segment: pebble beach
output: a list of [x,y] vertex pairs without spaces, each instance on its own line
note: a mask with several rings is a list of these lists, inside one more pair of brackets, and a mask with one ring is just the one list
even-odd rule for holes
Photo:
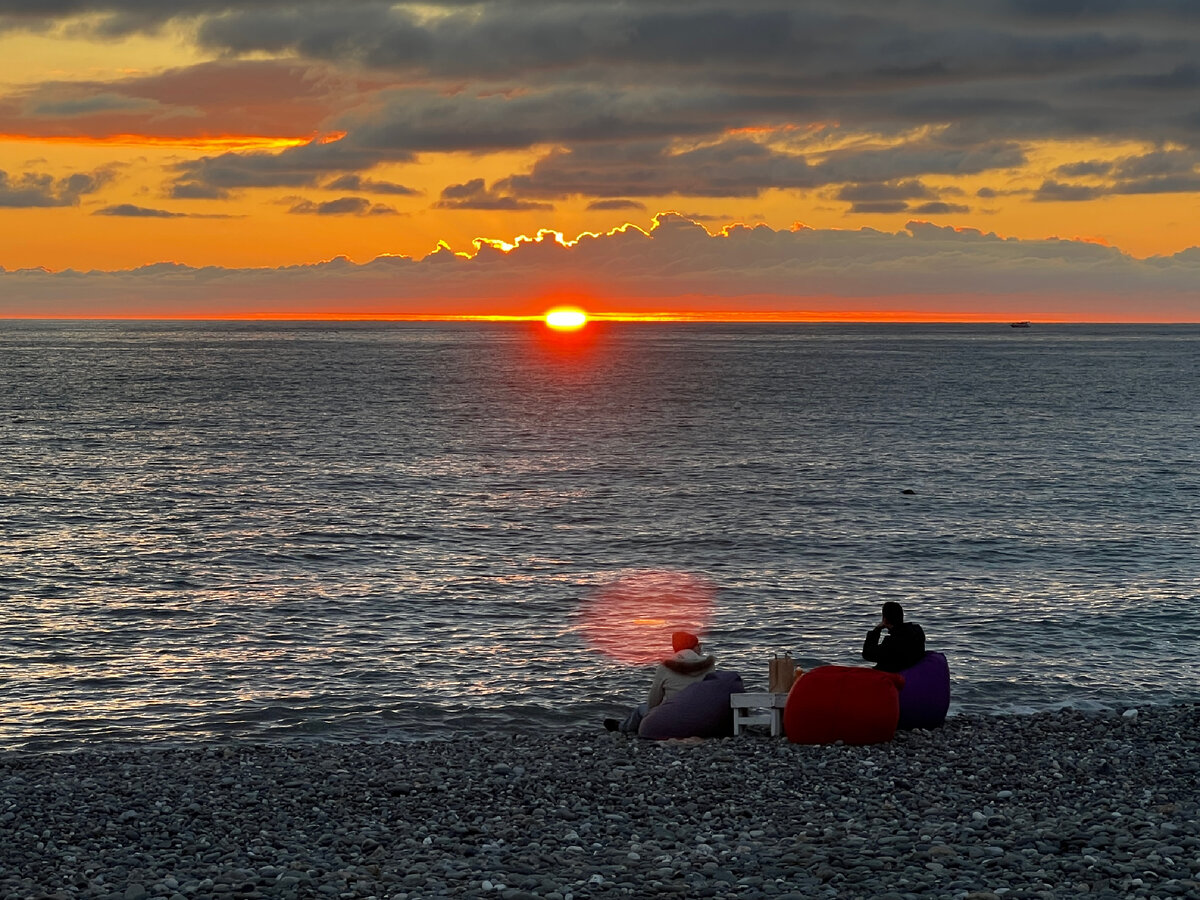
[[7,898],[388,898],[392,900],[443,897],[548,898],[637,897],[916,898],[1194,897],[1200,894],[1200,704],[1105,712],[1062,711],[1025,716],[953,717],[937,731],[899,733],[891,743],[867,747],[794,745],[761,732],[717,740],[654,743],[595,730],[564,735],[480,734],[435,741],[376,743],[217,744],[0,756],[0,896]]

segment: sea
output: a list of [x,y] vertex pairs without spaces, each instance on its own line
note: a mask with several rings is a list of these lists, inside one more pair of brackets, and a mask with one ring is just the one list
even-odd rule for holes
[[425,740],[487,732],[600,732],[601,721],[643,698],[652,669],[591,640],[584,615],[611,586],[643,579],[711,585],[703,645],[752,689],[766,689],[769,660],[789,652],[800,666],[862,664],[861,645],[885,601],[899,601],[951,664],[953,714],[1028,714],[1065,707],[1112,709],[1200,701],[1200,326],[843,325],[592,322],[580,332],[558,335],[538,323],[0,322],[0,337],[0,750],[21,752],[208,742]]

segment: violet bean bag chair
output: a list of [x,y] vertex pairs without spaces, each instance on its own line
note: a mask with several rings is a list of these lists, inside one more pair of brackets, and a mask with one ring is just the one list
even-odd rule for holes
[[904,676],[865,667],[827,665],[812,669],[797,680],[789,693],[784,712],[784,728],[790,742],[805,744],[826,744],[841,741],[849,745],[864,745],[891,741],[899,721],[900,691],[904,684]]
[[900,672],[905,680],[899,695],[899,729],[936,728],[943,724],[947,715],[950,701],[950,679],[947,660],[944,653],[929,651],[922,660],[913,666]]
[[711,672],[702,680],[692,684],[650,711],[641,721],[638,732],[640,737],[657,740],[697,737],[716,737],[732,735],[732,710],[730,704],[730,694],[744,692],[742,679],[736,671],[718,671]]

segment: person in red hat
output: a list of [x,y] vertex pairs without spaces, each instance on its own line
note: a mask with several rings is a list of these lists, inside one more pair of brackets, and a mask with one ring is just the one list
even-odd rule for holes
[[634,708],[624,720],[609,718],[605,720],[606,730],[626,733],[637,733],[642,718],[651,710],[693,683],[701,680],[717,666],[715,657],[703,653],[699,639],[696,635],[685,631],[677,631],[672,634],[672,647],[674,655],[659,662],[652,679],[647,701]]

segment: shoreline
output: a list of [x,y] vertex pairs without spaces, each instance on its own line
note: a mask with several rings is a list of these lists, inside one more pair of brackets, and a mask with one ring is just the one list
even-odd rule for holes
[[[389,718],[371,717],[369,727],[363,727],[363,721],[312,729],[305,727],[274,730],[244,729],[222,733],[183,734],[172,731],[141,731],[137,736],[92,734],[80,738],[75,731],[64,731],[50,737],[25,734],[0,741],[0,761],[6,757],[135,752],[158,750],[188,751],[206,747],[299,746],[334,744],[419,744],[473,739],[482,734],[503,735],[540,733],[548,737],[566,738],[595,731],[594,726],[607,717],[624,718],[631,706],[612,701],[591,704],[585,715],[574,709],[570,718],[511,717],[441,724],[399,723]],[[947,720],[1012,719],[1064,714],[1091,716],[1119,715],[1130,707],[1145,710],[1165,707],[1200,706],[1200,697],[1185,695],[1157,702],[1146,702],[1134,697],[1071,701],[1042,704],[1013,703],[984,711],[971,707],[963,709],[952,695]],[[640,683],[624,693],[627,698],[639,698]],[[760,684],[753,689],[765,690]]]
[[794,745],[759,732],[728,739],[656,743],[605,733],[491,733],[425,741],[264,743],[0,753],[0,896],[18,898],[378,897],[399,900],[448,896],[567,899],[609,896],[846,898],[1139,897],[1180,897],[1200,894],[1200,842],[1193,830],[1200,813],[1200,704],[1141,707],[1136,713],[1064,711],[998,716],[957,715],[933,732],[900,732],[891,743],[864,747]]

